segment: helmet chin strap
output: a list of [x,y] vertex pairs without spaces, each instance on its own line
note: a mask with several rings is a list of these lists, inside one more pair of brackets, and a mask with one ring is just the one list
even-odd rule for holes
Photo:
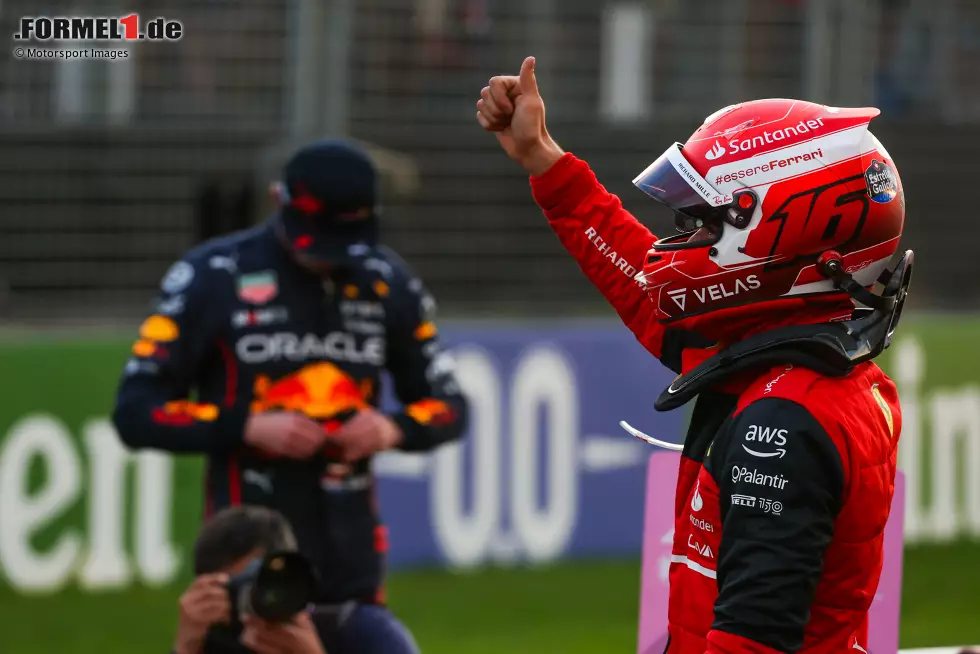
[[[858,302],[873,309],[883,311],[890,311],[897,301],[897,297],[893,295],[877,295],[868,290],[855,280],[852,275],[844,270],[842,257],[837,251],[829,250],[820,255],[817,262],[821,274],[832,281],[836,289],[845,292]],[[877,281],[882,284],[886,284],[893,273],[885,269]],[[911,256],[909,251],[905,256]]]
[[[736,374],[756,372],[772,366],[788,364],[809,368],[827,376],[843,376],[850,373],[856,365],[873,359],[890,345],[906,300],[914,261],[912,250],[907,250],[892,271],[885,270],[878,281],[885,287],[879,296],[864,288],[843,270],[839,255],[822,257],[821,267],[837,287],[868,308],[855,309],[852,319],[840,322],[782,327],[751,336],[726,348],[673,381],[655,402],[655,410],[668,411],[683,405],[701,392]],[[657,439],[621,421],[620,426],[633,436],[655,446],[677,451],[684,447]]]

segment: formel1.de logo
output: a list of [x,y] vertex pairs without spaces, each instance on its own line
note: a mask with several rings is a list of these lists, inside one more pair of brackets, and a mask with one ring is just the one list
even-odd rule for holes
[[183,26],[180,21],[167,19],[163,17],[155,17],[144,22],[139,15],[134,13],[124,16],[53,16],[27,16],[20,18],[20,31],[12,35],[15,41],[53,42],[72,41],[101,41],[105,42],[142,40],[161,41],[177,41],[183,36]]

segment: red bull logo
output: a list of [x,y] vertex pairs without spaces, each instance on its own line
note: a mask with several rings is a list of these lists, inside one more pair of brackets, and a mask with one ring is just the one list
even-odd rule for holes
[[331,363],[321,362],[304,367],[274,382],[264,375],[260,375],[255,379],[254,398],[250,408],[255,413],[274,411],[291,411],[301,413],[315,420],[326,420],[343,413],[367,408],[368,404],[355,380]]

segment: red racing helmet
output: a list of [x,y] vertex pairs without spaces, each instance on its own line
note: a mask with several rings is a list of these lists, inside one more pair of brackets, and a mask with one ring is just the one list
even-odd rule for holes
[[766,99],[729,106],[711,115],[684,145],[676,143],[632,181],[637,187],[674,211],[678,235],[656,241],[638,279],[656,305],[659,319],[668,323],[715,310],[784,298],[847,292],[866,303],[875,296],[861,292],[875,284],[898,247],[905,216],[905,195],[894,161],[867,126],[881,112],[874,108],[836,108],[798,100]]

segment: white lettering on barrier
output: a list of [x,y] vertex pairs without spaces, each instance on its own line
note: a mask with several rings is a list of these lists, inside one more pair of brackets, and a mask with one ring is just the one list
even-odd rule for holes
[[[466,568],[491,560],[512,561],[522,557],[535,561],[551,561],[566,551],[576,520],[578,489],[578,456],[577,391],[573,372],[562,353],[547,346],[528,350],[516,368],[509,395],[509,440],[501,427],[504,423],[501,384],[492,356],[478,347],[464,347],[455,351],[458,381],[471,403],[470,434],[471,461],[466,461],[462,444],[449,445],[436,451],[431,490],[432,511],[436,540],[451,566]],[[543,408],[548,414],[549,431],[545,434],[548,455],[542,467],[539,455],[538,412]],[[472,507],[467,511],[463,505],[463,478],[473,478]],[[509,442],[510,480],[503,479],[502,450]],[[545,470],[545,501],[538,502],[539,472]],[[505,482],[511,489],[508,507],[501,506]],[[503,530],[505,508],[512,527],[510,533]],[[472,475],[464,475],[464,468],[472,468]]]
[[906,541],[915,541],[922,537],[926,527],[921,502],[922,494],[921,471],[923,464],[922,440],[920,428],[921,422],[918,397],[920,392],[919,383],[924,373],[924,355],[920,344],[914,337],[898,340],[893,346],[894,377],[900,398],[902,414],[902,428],[899,444],[899,466],[905,474],[906,501],[904,523],[904,536]]
[[135,481],[136,487],[133,517],[135,521],[135,557],[141,580],[151,586],[170,582],[179,570],[180,558],[170,538],[172,504],[173,458],[163,453],[148,451],[133,455],[121,443],[112,425],[106,420],[93,420],[84,427],[83,436],[91,472],[89,491],[88,531],[90,542],[88,556],[80,572],[79,582],[83,587],[93,589],[125,587],[130,583],[131,563],[124,546],[126,506],[126,471],[131,462],[136,468]]
[[[896,342],[894,349],[894,371],[902,406],[902,431],[899,444],[899,465],[906,475],[906,507],[904,535],[906,542],[932,541],[947,542],[964,535],[980,536],[980,390],[975,385],[956,390],[937,389],[927,400],[929,422],[928,441],[921,427],[926,416],[922,409],[921,381],[925,376],[926,359],[922,346],[915,338],[909,337]],[[930,505],[923,504],[924,487],[922,473],[926,460],[932,460]],[[926,441],[930,450],[928,459],[924,450]]]
[[[34,534],[67,511],[77,500],[82,487],[79,462],[68,431],[62,423],[48,416],[30,415],[17,422],[8,433],[0,460],[0,565],[11,586],[22,591],[52,592],[61,588],[66,582],[75,565],[82,546],[81,536],[74,530],[63,530],[55,543],[42,553],[36,550],[31,541]],[[29,490],[29,479],[35,458],[41,461],[45,472],[44,484],[34,490]]]
[[[931,535],[938,540],[951,540],[963,533],[980,536],[980,480],[976,470],[964,469],[963,462],[980,462],[980,388],[970,387],[957,391],[937,391],[931,399],[932,479]],[[957,446],[961,436],[963,441],[962,455]],[[963,498],[963,506],[957,506],[957,495]],[[962,487],[963,493],[957,492]]]
[[[54,545],[41,555],[31,544],[33,534],[66,512],[82,498],[83,463],[67,428],[53,417],[41,415],[25,417],[9,430],[0,453],[0,565],[12,587],[29,592],[52,592],[62,587],[76,575],[80,586],[87,589],[117,589],[131,585],[133,574],[132,563],[125,547],[126,497],[134,496],[135,557],[140,579],[150,585],[166,584],[177,575],[180,560],[170,538],[170,518],[172,507],[173,459],[165,454],[148,452],[132,455],[122,446],[110,423],[103,418],[84,425],[82,438],[88,462],[87,497],[87,525],[84,536],[69,528],[62,532]],[[46,473],[41,487],[28,492],[28,480],[34,458],[42,460]],[[136,493],[126,492],[126,469],[130,462],[135,462]]]
[[[512,489],[512,505],[513,521],[524,551],[532,561],[547,561],[555,559],[563,553],[569,541],[575,524],[578,495],[577,437],[579,432],[576,407],[578,396],[574,374],[562,355],[550,348],[537,348],[525,355],[515,373],[510,396],[511,417]],[[544,468],[547,475],[545,500],[539,509],[537,497],[539,454],[537,427],[539,411],[543,407],[547,412],[548,433],[542,435],[548,444]]]
[[[457,380],[470,402],[470,444],[473,450],[472,474],[464,474],[463,445],[455,443],[439,448],[434,455],[433,477],[431,481],[430,498],[434,532],[441,549],[451,565],[463,568],[474,566],[485,560],[499,522],[500,506],[500,475],[499,440],[501,415],[500,406],[501,391],[490,356],[479,348],[465,348],[456,351]],[[463,504],[463,482],[465,478],[473,479],[472,509],[466,513]]]
[[[124,519],[127,495],[125,488],[126,467],[130,454],[122,444],[112,428],[104,423],[89,423],[83,434],[89,464],[93,472],[88,490],[88,531],[90,546],[87,559],[81,569],[79,581],[84,588],[97,589],[128,586],[131,579],[131,563],[125,549],[124,530]],[[135,518],[141,521],[146,521],[137,510]]]
[[137,455],[137,511],[140,518],[137,523],[136,536],[136,558],[142,582],[150,586],[161,586],[171,581],[179,571],[181,559],[179,550],[174,547],[170,528],[173,509],[173,457],[159,452],[145,451]]

